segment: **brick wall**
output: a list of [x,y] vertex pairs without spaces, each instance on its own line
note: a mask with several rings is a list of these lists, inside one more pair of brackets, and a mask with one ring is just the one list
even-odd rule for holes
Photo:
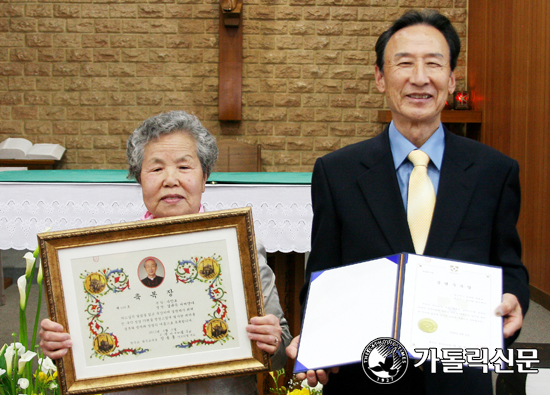
[[[346,145],[372,137],[381,131],[383,125],[376,122],[377,110],[384,107],[384,97],[377,92],[374,82],[374,44],[378,36],[391,22],[408,8],[439,8],[455,25],[466,47],[467,0],[244,0],[243,122],[236,124],[221,124],[217,121],[218,19],[218,0],[78,0],[60,1],[0,0],[0,141],[8,137],[24,137],[34,142],[57,142],[67,148],[63,168],[125,169],[125,144],[127,137],[140,122],[151,115],[173,109],[183,109],[196,114],[214,135],[230,134],[246,142],[263,144],[262,162],[264,171],[311,171],[316,158]],[[456,71],[460,87],[464,87],[465,54],[463,50]]]

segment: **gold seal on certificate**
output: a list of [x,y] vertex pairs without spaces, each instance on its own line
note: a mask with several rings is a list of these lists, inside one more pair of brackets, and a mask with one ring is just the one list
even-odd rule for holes
[[106,333],[101,333],[94,338],[93,345],[95,351],[100,354],[106,355],[113,351],[115,347],[115,339],[110,334]]
[[425,319],[421,319],[418,323],[418,327],[423,331],[427,333],[432,333],[436,331],[438,327],[436,322],[432,319],[428,318],[423,318]]
[[89,274],[86,278],[84,284],[87,291],[92,294],[100,294],[106,288],[107,281],[104,275],[98,272],[94,272]]
[[220,319],[213,319],[208,322],[206,330],[208,337],[215,340],[219,340],[227,336],[228,330],[228,326],[226,322]]
[[213,278],[217,277],[220,272],[220,266],[218,262],[212,258],[205,258],[199,262],[198,267],[198,272],[200,276],[207,280],[213,279]]

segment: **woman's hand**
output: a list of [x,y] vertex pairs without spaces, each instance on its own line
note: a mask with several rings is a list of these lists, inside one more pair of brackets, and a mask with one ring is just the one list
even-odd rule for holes
[[262,317],[251,317],[250,324],[246,328],[249,339],[257,342],[258,347],[272,355],[278,350],[281,342],[282,329],[280,325],[279,320],[274,314],[269,314]]
[[[340,367],[336,367],[325,370],[321,369],[315,371],[309,370],[305,373],[300,373],[296,374],[296,378],[299,382],[307,379],[309,387],[315,387],[319,383],[324,385],[328,383],[330,373],[338,373]],[[289,358],[295,360],[297,356],[300,334],[294,338],[286,349],[286,353]]]
[[40,346],[45,356],[46,356],[52,359],[58,359],[64,356],[72,345],[72,342],[68,333],[64,332],[63,326],[60,324],[47,319],[41,320],[41,329],[39,333],[40,339]]

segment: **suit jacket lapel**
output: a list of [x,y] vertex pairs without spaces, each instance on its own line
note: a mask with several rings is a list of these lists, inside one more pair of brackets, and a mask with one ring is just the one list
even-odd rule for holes
[[445,151],[440,176],[436,205],[434,209],[434,214],[424,255],[444,257],[450,247],[461,224],[471,200],[477,180],[467,173],[467,169],[474,164],[475,159],[470,152],[465,150],[460,143],[458,136],[446,131]]
[[[410,251],[414,251],[413,245],[408,226],[405,210],[399,188],[390,147],[387,126],[385,131],[371,140],[372,144],[368,146],[361,161],[367,169],[358,179],[358,184],[373,215],[384,235],[391,249],[395,253]],[[377,190],[373,194],[373,189]]]

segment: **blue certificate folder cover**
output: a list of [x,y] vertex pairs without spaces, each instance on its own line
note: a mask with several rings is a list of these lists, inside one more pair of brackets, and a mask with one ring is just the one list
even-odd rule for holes
[[373,260],[312,273],[294,373],[345,365],[360,362],[362,353],[367,344],[379,337],[390,337],[398,340],[405,346],[411,358],[419,358],[424,354],[414,349],[435,348],[475,348],[486,347],[490,349],[502,348],[502,318],[494,316],[494,311],[500,302],[502,294],[502,270],[498,267],[402,253]]

